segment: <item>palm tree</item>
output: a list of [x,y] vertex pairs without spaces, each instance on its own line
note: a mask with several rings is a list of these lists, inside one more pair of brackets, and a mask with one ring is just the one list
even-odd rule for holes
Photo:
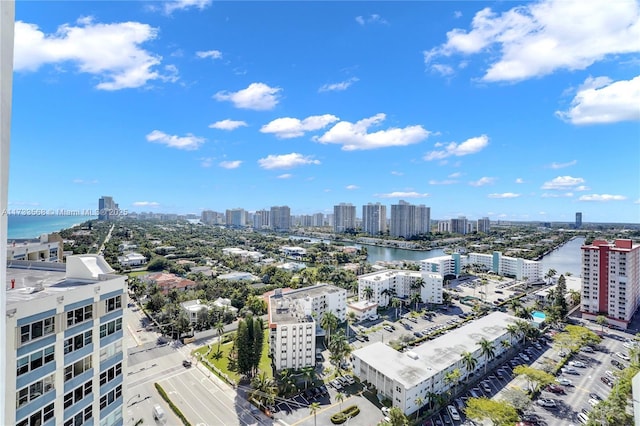
[[467,372],[467,376],[475,371],[476,366],[478,361],[477,360],[472,353],[468,352],[469,351],[465,351],[461,353],[462,361],[464,365]]
[[422,302],[421,297],[422,296],[418,293],[416,293],[411,296],[411,302],[415,303],[415,311],[418,311],[418,304]]
[[508,303],[509,307],[514,313],[517,312],[522,305],[520,300],[518,299],[511,299]]
[[487,368],[490,360],[494,358],[495,354],[495,349],[492,342],[487,339],[483,337],[483,338],[478,341],[477,344],[480,348],[481,354],[485,357],[484,374],[486,375]]
[[502,349],[508,350],[512,345],[510,341],[506,339],[505,339],[501,341],[501,346],[504,348]]
[[267,377],[265,373],[261,372],[260,374],[256,376],[252,379],[251,384],[253,390],[251,393],[253,399],[254,399],[263,405],[268,405],[272,404],[275,399],[275,395],[277,394],[277,387],[275,383],[271,378]]
[[576,305],[580,304],[581,298],[581,296],[579,292],[575,290],[571,289],[567,292],[570,296],[570,298],[572,306],[576,306]]
[[513,338],[519,335],[520,332],[516,324],[510,324],[506,326],[506,330],[509,335],[511,342],[512,344],[513,342]]
[[323,315],[321,319],[321,326],[327,333],[327,344],[331,344],[331,330],[336,328],[338,323],[338,318],[330,311],[326,311]]
[[395,309],[395,316],[396,320],[398,319],[399,315],[398,311],[400,306],[402,306],[402,302],[399,298],[395,297],[392,300],[391,304]]
[[370,301],[374,293],[374,291],[371,287],[367,286],[367,287],[363,289],[363,295],[367,301]]
[[527,321],[521,320],[516,320],[515,323],[514,323],[518,330],[518,334],[522,337],[524,343],[524,340],[526,336],[528,331],[531,327],[531,326]]
[[356,313],[353,311],[349,311],[346,316],[346,332],[347,340],[349,335],[349,330],[351,326],[355,321],[357,317]]
[[340,405],[340,411],[342,411],[341,405],[344,399],[345,395],[343,393],[339,392],[338,392],[335,397],[336,401],[338,401]]
[[544,278],[547,279],[549,284],[551,283],[551,279],[557,274],[557,271],[556,270],[551,268],[552,269],[549,269]]
[[444,377],[444,382],[449,385],[454,387],[453,388],[453,394],[451,395],[455,396],[456,394],[457,386],[461,378],[461,374],[460,370],[457,368],[447,373]]
[[314,426],[317,426],[316,419],[316,414],[320,407],[320,404],[318,402],[314,402],[309,405],[310,413],[311,414],[314,416]]
[[289,391],[293,388],[295,389],[295,382],[292,376],[291,375],[291,370],[289,369],[285,369],[280,372],[280,379],[279,379],[282,389],[282,393],[286,395],[287,395]]
[[424,399],[422,397],[418,396],[414,401],[417,407],[416,412],[416,422],[417,422],[420,410],[420,409],[424,403]]
[[217,321],[214,325],[214,327],[216,330],[218,337],[218,353],[220,353],[221,339],[222,333],[224,333],[224,323],[221,321]]
[[307,390],[308,386],[309,383],[313,381],[315,375],[315,371],[313,367],[307,367],[302,370],[302,374],[305,384],[305,390]]
[[433,409],[439,395],[433,392],[428,391],[426,395],[428,402],[429,409]]
[[596,318],[596,323],[601,326],[601,332],[604,332],[604,327],[607,323],[607,319],[606,316],[602,315],[598,315]]
[[532,320],[533,318],[533,312],[534,308],[532,307],[523,307],[516,312],[516,316],[520,318],[522,318],[526,320]]
[[384,295],[384,299],[380,301],[385,303],[380,303],[387,306],[388,302],[388,301],[391,295],[391,292],[387,287],[380,292],[380,295],[381,299]]

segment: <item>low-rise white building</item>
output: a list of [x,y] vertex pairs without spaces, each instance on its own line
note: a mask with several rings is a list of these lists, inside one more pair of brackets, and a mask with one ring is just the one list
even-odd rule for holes
[[506,256],[503,256],[501,252],[496,251],[491,254],[470,253],[466,256],[461,257],[462,265],[480,265],[484,266],[490,271],[503,276],[513,277],[519,280],[536,281],[542,279],[542,264],[536,261]]
[[299,258],[305,256],[307,252],[305,248],[294,246],[284,246],[280,248],[280,250],[283,254],[286,257]]
[[356,321],[365,321],[371,319],[375,319],[377,315],[377,309],[378,305],[377,303],[365,300],[360,300],[356,302],[353,302],[347,305],[347,312],[354,312],[356,316]]
[[131,252],[133,253],[128,253],[122,256],[118,256],[118,261],[122,267],[127,267],[140,266],[146,264],[147,260],[145,256],[139,253]]
[[52,238],[47,234],[43,234],[39,239],[16,240],[10,241],[7,245],[7,261],[16,260],[34,261],[55,262],[63,262],[63,240]]
[[322,284],[284,292],[279,288],[269,298],[269,342],[272,361],[276,370],[289,369],[298,369],[315,365],[316,337],[320,321],[325,312],[332,312],[342,323],[346,318],[346,290],[332,285]]
[[251,251],[233,247],[234,248],[223,248],[222,250],[223,254],[240,258],[242,261],[249,262],[249,261],[256,262],[260,261],[264,256],[264,254],[255,251]]
[[[438,304],[442,303],[442,290],[443,282],[442,275],[426,271],[415,271],[388,269],[358,276],[358,290],[359,300],[368,300],[376,303],[380,306],[387,307],[394,296],[407,302],[414,292],[418,292],[423,303],[434,303]],[[423,284],[420,288],[411,288],[421,279]],[[371,297],[367,297],[367,288],[371,288],[372,292]]]
[[[415,402],[420,397],[427,405],[430,394],[443,394],[455,384],[446,383],[445,376],[451,371],[459,369],[463,381],[470,374],[483,369],[487,359],[477,342],[484,338],[493,343],[494,357],[498,357],[508,349],[500,343],[504,340],[512,341],[506,329],[507,325],[514,323],[518,319],[502,312],[495,312],[425,343],[407,352],[400,352],[381,342],[376,342],[353,352],[354,362],[354,375],[376,389],[380,397],[390,399],[394,407],[398,407],[406,414],[414,413],[419,407]],[[477,361],[474,371],[468,371],[461,355],[464,351],[471,353]]]
[[196,324],[203,311],[207,311],[211,308],[207,304],[198,299],[187,301],[180,304],[182,308],[186,313],[188,317],[191,325]]

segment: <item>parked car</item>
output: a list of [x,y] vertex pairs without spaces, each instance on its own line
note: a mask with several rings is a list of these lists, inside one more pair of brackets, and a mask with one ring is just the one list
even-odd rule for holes
[[614,385],[612,380],[605,376],[602,376],[600,379],[603,383],[610,387],[614,387],[612,386]]
[[564,386],[571,386],[572,382],[570,380],[563,377],[560,377],[556,379],[556,382]]
[[602,397],[595,393],[590,393],[589,396],[590,398],[600,401],[602,401]]
[[621,370],[622,370],[625,368],[624,364],[619,361],[615,359],[611,359],[611,364],[615,366],[617,368]]
[[589,404],[593,407],[595,407],[600,401],[596,399],[592,398],[591,397],[588,401]]
[[579,374],[577,370],[575,368],[571,367],[563,367],[562,369],[561,367],[561,372],[567,374],[575,374],[575,375]]
[[192,362],[189,360],[183,360],[183,362],[182,363],[185,368],[190,368],[192,366]]
[[615,355],[622,359],[626,361],[630,361],[630,357],[627,355],[621,352],[616,352]]
[[546,388],[547,391],[558,394],[563,394],[565,393],[565,389],[562,386],[554,384],[549,384]]
[[556,407],[556,403],[555,400],[551,399],[544,398],[537,400],[537,404],[543,407],[550,408],[554,408]]
[[589,419],[588,415],[584,414],[586,413],[579,412],[581,413],[578,413],[577,417],[580,422],[581,423],[586,425],[588,423]]
[[527,354],[521,353],[520,356],[524,361],[529,362],[530,360],[529,356],[525,355]]
[[387,325],[387,326],[382,327],[385,328],[383,329],[389,332],[393,332],[395,330],[392,327]]
[[491,393],[493,391],[487,382],[482,382],[481,385],[482,389],[487,393]]
[[571,361],[568,363],[569,365],[570,366],[582,368],[586,368],[586,364],[581,361]]
[[589,353],[593,353],[594,351],[595,350],[591,347],[589,346],[585,346],[581,348],[581,351]]
[[451,417],[454,421],[458,421],[462,419],[461,418],[457,410],[453,405],[449,405],[447,408],[448,411]]

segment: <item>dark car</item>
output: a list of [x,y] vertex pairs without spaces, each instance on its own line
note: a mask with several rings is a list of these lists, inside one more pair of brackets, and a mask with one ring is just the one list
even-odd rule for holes
[[602,376],[600,379],[603,383],[610,387],[613,387],[614,383],[613,384],[612,380],[605,376]]
[[565,389],[561,386],[553,384],[551,384],[546,387],[546,389],[547,391],[558,394],[563,394],[565,393]]
[[598,394],[594,393],[591,393],[589,394],[590,398],[600,401],[602,401],[602,396],[601,398]]
[[183,360],[183,362],[182,363],[185,368],[190,368],[192,366],[192,362],[189,360]]
[[624,364],[619,361],[615,359],[611,359],[611,364],[615,366],[617,368],[621,370],[622,370],[625,368]]

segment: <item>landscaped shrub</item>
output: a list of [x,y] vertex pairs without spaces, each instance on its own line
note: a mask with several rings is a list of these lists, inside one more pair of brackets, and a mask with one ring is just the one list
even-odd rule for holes
[[331,422],[334,424],[341,424],[345,422],[350,418],[356,416],[360,411],[358,407],[354,405],[347,408],[331,416]]

